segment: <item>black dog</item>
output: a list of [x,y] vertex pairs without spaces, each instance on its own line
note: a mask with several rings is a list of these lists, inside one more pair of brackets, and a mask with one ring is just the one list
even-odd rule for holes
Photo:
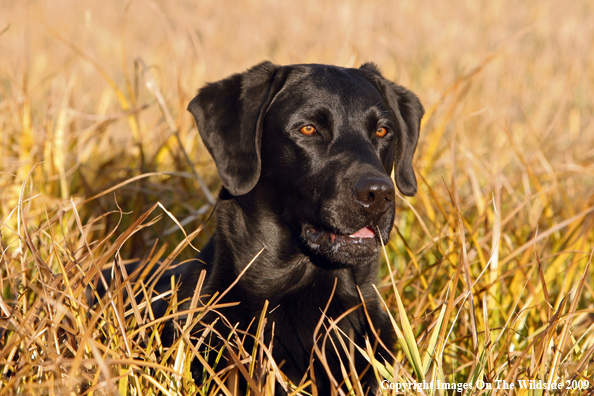
[[[321,340],[314,340],[314,331],[330,298],[335,282],[336,289],[326,312],[327,317],[334,319],[356,307],[337,324],[355,343],[364,348],[366,335],[376,346],[378,360],[392,361],[391,353],[382,347],[392,348],[394,343],[393,329],[371,285],[376,279],[381,239],[388,240],[395,216],[394,186],[390,177],[393,167],[397,187],[403,195],[413,196],[417,188],[412,162],[424,109],[413,93],[384,79],[374,64],[367,63],[356,69],[322,65],[302,65],[280,66],[265,61],[245,72],[205,86],[191,102],[188,109],[194,115],[201,137],[215,161],[223,186],[215,211],[217,225],[215,234],[199,257],[206,263],[207,275],[200,294],[209,296],[225,291],[263,247],[262,252],[222,301],[241,303],[219,311],[232,325],[239,324],[237,329],[255,333],[255,324],[249,325],[261,315],[265,300],[269,301],[265,339],[269,343],[274,323],[273,356],[289,379],[297,385],[308,371],[312,355],[316,386],[320,395],[330,394],[331,380],[312,351],[315,343],[321,348]],[[182,278],[180,299],[192,297],[202,267],[194,266]],[[327,342],[325,354],[333,376],[341,381],[339,358],[347,365],[345,357]],[[368,369],[361,379],[363,386],[374,392],[379,388],[372,369]],[[355,364],[358,373],[363,373],[368,363],[357,351]],[[218,332],[225,336],[230,332],[219,320]],[[366,318],[359,289],[375,331]],[[193,376],[198,377],[203,369],[195,364]],[[203,323],[214,319],[214,315],[203,317]],[[286,393],[277,385],[277,395]]]

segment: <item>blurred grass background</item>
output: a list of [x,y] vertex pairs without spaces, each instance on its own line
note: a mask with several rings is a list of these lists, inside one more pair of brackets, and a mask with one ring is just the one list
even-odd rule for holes
[[[420,350],[427,349],[427,332],[435,328],[441,307],[449,307],[445,322],[452,330],[446,342],[444,330],[437,346],[443,356],[436,365],[451,382],[466,382],[482,365],[482,378],[535,378],[592,379],[594,348],[594,309],[592,269],[586,270],[594,243],[594,4],[590,1],[396,1],[171,1],[83,2],[59,1],[0,1],[0,215],[1,251],[0,394],[59,388],[68,359],[82,359],[76,350],[85,350],[91,360],[102,354],[139,359],[119,343],[107,343],[98,355],[87,348],[85,315],[60,325],[64,311],[82,309],[82,291],[90,278],[82,276],[94,265],[111,265],[116,256],[126,259],[173,254],[180,259],[195,256],[194,249],[174,250],[185,238],[173,218],[183,225],[187,235],[204,225],[192,243],[200,248],[212,233],[212,222],[205,223],[211,208],[204,186],[216,196],[220,183],[213,164],[185,107],[201,85],[243,70],[265,59],[278,63],[326,63],[355,68],[367,61],[377,62],[386,77],[418,93],[426,109],[415,164],[419,181],[419,195],[399,202],[395,233],[387,247],[396,282]],[[155,386],[144,373],[137,382],[121,380],[137,369],[129,361],[114,363],[112,369],[85,362],[91,391],[135,392]],[[390,308],[397,309],[386,266],[379,286]],[[68,334],[52,348],[48,339],[55,328]],[[156,222],[143,227],[134,222],[147,210]],[[401,370],[411,372],[410,363],[397,348]],[[462,299],[471,289],[473,308]]]

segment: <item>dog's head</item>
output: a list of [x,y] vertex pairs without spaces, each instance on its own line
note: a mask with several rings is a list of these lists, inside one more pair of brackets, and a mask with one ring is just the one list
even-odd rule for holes
[[225,189],[232,195],[237,197],[251,194],[272,203],[273,209],[297,234],[312,253],[336,263],[351,265],[369,261],[377,256],[380,237],[387,242],[394,219],[394,187],[390,175],[393,168],[397,187],[403,195],[413,196],[418,188],[412,163],[424,110],[417,97],[409,91],[383,78],[375,65],[366,63],[358,69],[321,65],[277,66],[267,61],[245,72],[205,86],[189,105],[204,143],[213,157]]

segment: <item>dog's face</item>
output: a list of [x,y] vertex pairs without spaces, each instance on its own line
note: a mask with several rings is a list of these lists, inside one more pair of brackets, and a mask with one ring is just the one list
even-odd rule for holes
[[204,87],[188,108],[194,114],[203,140],[214,158],[225,188],[233,195],[255,194],[273,203],[274,210],[293,231],[310,253],[339,265],[355,265],[376,259],[381,239],[387,241],[394,219],[394,185],[389,175],[395,166],[396,185],[402,193],[411,196],[416,192],[416,181],[412,167],[412,158],[416,145],[423,108],[414,94],[384,79],[373,65],[365,64],[359,70],[320,65],[298,65],[281,67],[264,62],[249,71]]

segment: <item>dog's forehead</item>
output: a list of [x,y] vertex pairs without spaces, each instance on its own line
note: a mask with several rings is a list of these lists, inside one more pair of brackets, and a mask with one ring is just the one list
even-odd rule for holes
[[316,104],[332,105],[351,108],[353,110],[363,109],[384,104],[384,99],[375,86],[356,69],[344,68],[335,66],[315,65],[297,65],[289,66],[288,75],[283,89],[279,92],[278,99],[284,101],[289,100],[298,102],[302,101],[311,105]]

